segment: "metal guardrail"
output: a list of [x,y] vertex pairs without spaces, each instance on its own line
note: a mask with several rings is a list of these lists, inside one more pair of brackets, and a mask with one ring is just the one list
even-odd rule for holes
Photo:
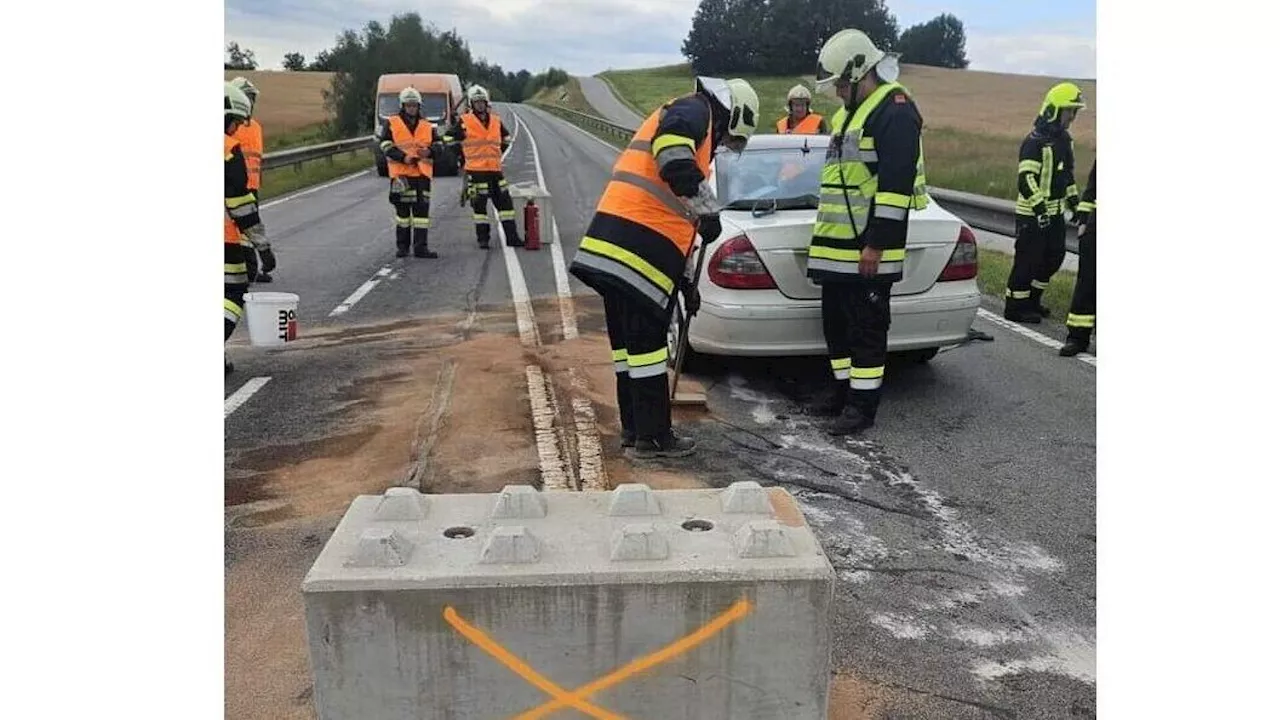
[[[958,216],[972,227],[1010,237],[1016,235],[1015,204],[1012,200],[991,197],[960,191],[930,186],[927,191],[939,205]],[[636,129],[610,122],[606,119],[558,106],[537,103],[535,106],[571,121],[599,129],[624,141],[630,140]],[[1069,229],[1066,243],[1068,251],[1078,254],[1078,240]]]
[[284,149],[263,154],[262,171],[275,169],[291,165],[299,170],[302,163],[314,160],[328,158],[346,152],[355,152],[374,147],[374,136],[363,136],[310,146]]

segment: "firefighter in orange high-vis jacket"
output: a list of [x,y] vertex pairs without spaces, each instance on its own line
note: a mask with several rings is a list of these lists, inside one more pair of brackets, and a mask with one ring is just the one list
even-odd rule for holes
[[399,93],[400,111],[386,120],[380,132],[380,146],[386,158],[390,177],[390,201],[394,208],[396,257],[408,256],[411,240],[414,257],[433,259],[439,255],[428,248],[428,234],[430,226],[430,200],[435,158],[443,152],[443,144],[436,140],[432,123],[420,114],[421,94],[410,86]]
[[804,134],[809,135],[820,134],[827,135],[831,133],[830,127],[827,120],[820,114],[810,111],[812,99],[810,91],[803,84],[797,84],[788,92],[786,109],[788,114],[777,121],[776,130],[778,134]]
[[489,199],[494,203],[508,246],[520,247],[524,244],[517,230],[514,207],[501,166],[502,158],[510,143],[510,134],[498,116],[491,112],[488,91],[477,85],[466,91],[470,111],[462,115],[446,133],[445,142],[461,144],[461,154],[467,179],[467,193],[471,201],[478,245],[482,249],[489,248],[491,227],[487,213]]
[[[256,251],[261,254],[263,271],[275,270],[276,261],[260,218],[256,196],[249,188],[249,174],[244,152],[235,136],[237,130],[250,116],[250,101],[242,91],[230,83],[224,83],[224,342],[230,338],[244,312],[244,297],[250,282],[246,254]],[[224,356],[224,373],[233,372],[233,364]]]
[[667,336],[676,291],[682,292],[689,313],[698,311],[697,279],[688,277],[687,269],[697,234],[705,244],[718,240],[722,226],[708,182],[714,150],[721,145],[740,153],[758,125],[759,97],[746,81],[699,77],[693,93],[667,102],[645,120],[618,158],[569,271],[602,296],[615,371],[623,448],[631,448],[632,458],[681,457],[693,453],[696,442],[672,432],[669,393]]
[[[251,105],[250,116],[240,127],[234,137],[239,140],[249,173],[249,187],[254,194],[255,198],[260,200],[260,194],[264,140],[262,126],[253,116],[259,91],[246,77],[236,77],[230,82],[247,96]],[[250,282],[270,283],[273,279],[269,272],[261,271],[256,252],[247,252],[246,258],[249,269]]]

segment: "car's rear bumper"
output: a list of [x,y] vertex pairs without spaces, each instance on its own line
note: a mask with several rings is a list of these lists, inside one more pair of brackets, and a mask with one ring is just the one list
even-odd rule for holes
[[[704,298],[690,328],[689,343],[695,351],[714,355],[749,356],[825,355],[827,350],[823,335],[820,301],[801,301],[788,299],[772,290],[776,303],[730,304]],[[888,341],[890,352],[939,347],[960,342],[966,338],[980,304],[980,292],[975,281],[956,281],[936,284],[927,292],[919,295],[893,298],[891,302],[892,318]]]

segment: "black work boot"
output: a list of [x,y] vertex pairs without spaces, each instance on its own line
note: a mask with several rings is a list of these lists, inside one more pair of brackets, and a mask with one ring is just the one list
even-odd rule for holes
[[411,241],[411,235],[410,228],[397,226],[395,231],[396,257],[399,258],[407,257],[409,253]]
[[635,447],[632,454],[633,459],[674,458],[685,457],[690,455],[695,451],[697,444],[692,438],[685,438],[676,435],[669,429],[666,433],[655,438],[637,438]]
[[1037,324],[1041,322],[1042,318],[1039,312],[1029,307],[1023,302],[1008,300],[1010,301],[1006,301],[1005,308],[1003,315],[1005,319],[1015,322],[1029,324]]
[[845,406],[839,417],[835,419],[828,428],[828,433],[834,436],[842,436],[858,434],[874,425],[874,414],[866,414],[854,405],[850,404]]
[[806,406],[804,410],[805,414],[820,417],[834,417],[841,414],[846,404],[847,392],[849,385],[847,380],[840,380],[836,379],[828,382],[810,404]]
[[502,222],[504,233],[506,237],[506,245],[513,247],[524,247],[524,242],[520,237],[515,225],[514,221],[507,220]]
[[1065,357],[1073,357],[1087,350],[1089,345],[1089,339],[1069,336],[1063,346],[1059,351],[1059,355]]
[[490,248],[490,234],[488,226],[483,226],[477,233],[478,248],[486,250]]

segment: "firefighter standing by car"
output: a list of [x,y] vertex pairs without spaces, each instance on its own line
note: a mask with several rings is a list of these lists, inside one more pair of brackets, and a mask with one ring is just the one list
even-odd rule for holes
[[903,278],[908,211],[927,206],[921,142],[922,117],[906,89],[895,81],[898,73],[897,58],[878,49],[862,31],[846,28],[826,41],[818,57],[817,87],[820,91],[835,92],[844,102],[831,121],[833,135],[822,172],[819,209],[808,254],[808,277],[821,284],[823,325],[834,382],[811,411],[818,415],[839,416],[828,430],[833,435],[849,435],[873,426],[877,414],[886,360],[892,285]]
[[487,214],[488,202],[492,199],[509,246],[520,247],[524,245],[517,230],[513,204],[501,166],[502,158],[510,143],[510,134],[497,115],[490,112],[489,94],[483,87],[476,85],[468,90],[467,97],[470,110],[462,115],[445,135],[445,142],[460,142],[467,182],[466,192],[470,195],[478,245],[482,249],[489,249],[491,227]]
[[[224,83],[224,343],[230,338],[244,312],[244,297],[249,285],[249,272],[246,260],[249,252],[261,252],[263,269],[269,271],[275,268],[276,261],[259,215],[257,199],[249,187],[249,174],[244,152],[235,136],[241,125],[249,119],[251,104],[246,94],[230,83]],[[224,371],[228,373],[233,372],[233,364],[224,356]]]
[[421,94],[410,86],[399,93],[400,110],[383,124],[379,135],[380,147],[388,161],[388,173],[391,179],[389,199],[394,208],[395,226],[396,258],[406,257],[409,253],[411,240],[414,257],[435,259],[439,255],[428,248],[431,184],[434,171],[434,159],[443,153],[443,144],[435,139],[432,123],[420,115]]
[[1078,111],[1086,107],[1082,93],[1076,84],[1064,82],[1053,86],[1047,93],[1032,131],[1021,144],[1017,171],[1016,230],[1015,253],[1005,295],[1004,318],[1016,322],[1037,324],[1051,313],[1041,302],[1044,291],[1064,260],[1066,231],[1065,210],[1075,211],[1079,199],[1074,177],[1073,141],[1068,131]]
[[633,448],[633,458],[680,457],[693,453],[696,442],[672,432],[667,364],[667,336],[676,290],[680,291],[690,312],[696,312],[699,301],[695,279],[687,278],[696,233],[704,244],[717,240],[722,227],[707,180],[715,148],[722,144],[739,153],[758,124],[759,100],[747,81],[698,77],[694,93],[667,102],[644,121],[618,159],[569,271],[602,295],[615,370],[623,448]]
[[821,115],[810,111],[812,97],[808,89],[803,84],[797,84],[788,92],[786,109],[788,114],[777,121],[776,128],[778,134],[830,134],[830,127],[826,119]]
[[1096,321],[1096,161],[1091,168],[1086,186],[1076,210],[1074,220],[1083,230],[1079,239],[1079,263],[1075,286],[1066,324],[1068,335],[1066,342],[1059,352],[1060,356],[1074,356],[1088,349]]
[[[246,95],[250,103],[250,116],[240,127],[234,136],[239,142],[248,167],[249,179],[249,187],[254,194],[255,199],[259,199],[261,181],[264,141],[262,125],[253,116],[259,91],[247,78],[241,76],[233,79],[231,83]],[[246,258],[249,269],[249,282],[271,283],[273,279],[268,270],[262,270],[256,253],[251,246],[247,246]]]

